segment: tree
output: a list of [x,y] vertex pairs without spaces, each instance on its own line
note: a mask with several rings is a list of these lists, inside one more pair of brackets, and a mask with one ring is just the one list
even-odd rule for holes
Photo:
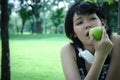
[[117,28],[117,20],[116,22],[117,18],[118,10],[117,11],[118,6],[118,2],[116,1],[114,1],[114,2],[110,4],[106,2],[105,1],[102,7],[103,10],[105,14],[105,16],[107,20],[108,21],[106,21],[108,26],[111,27],[114,32],[116,32]]
[[55,33],[58,33],[58,27],[59,27],[61,23],[63,23],[64,14],[62,13],[64,13],[63,10],[64,12],[63,8],[59,9],[56,9],[53,13],[52,11],[51,19],[55,27]]
[[[107,26],[110,26],[106,28],[109,29],[113,30],[113,32],[116,32],[117,30],[117,20],[116,22],[117,18],[118,10],[117,11],[118,5],[118,1],[116,0],[93,0],[91,1],[97,3],[102,9],[105,14]],[[86,1],[90,1],[92,0],[83,0]]]
[[120,34],[120,0],[118,3],[118,34]]
[[[50,1],[42,0],[20,0],[18,1],[22,3],[20,3],[20,8],[23,9],[25,10],[24,11],[30,9],[28,8],[32,9],[30,10],[32,14],[32,19],[35,26],[32,27],[35,27],[35,32],[38,33],[42,33],[41,21],[40,20],[41,14],[41,10],[47,3],[48,2]],[[24,18],[25,16],[26,17],[25,15],[24,17],[22,17],[21,17],[24,23],[22,24],[25,24],[25,22]],[[21,11],[22,11],[24,10],[22,10],[18,11],[21,13]],[[28,12],[24,12],[27,14],[28,14]],[[26,19],[27,19],[28,18],[26,18]]]
[[22,19],[22,24],[21,33],[23,33],[25,22],[26,24],[26,21],[30,19],[32,15],[32,13],[29,9],[28,11],[26,7],[21,7],[20,12],[19,10],[19,14]]
[[9,0],[1,0],[1,11],[2,9],[1,18],[1,32],[2,46],[2,58],[1,62],[2,60],[1,65],[1,72],[2,72],[1,76],[1,80],[10,80],[10,61],[9,57],[10,59],[9,47],[9,43],[8,28],[8,18],[9,20],[8,11],[8,2],[7,1]]
[[[31,0],[31,2],[30,3],[28,3],[28,6],[30,6],[32,10],[31,11],[32,11],[34,17],[33,18],[34,18],[33,20],[35,21],[35,29],[36,29],[36,33],[42,33],[42,27],[41,27],[41,23],[39,19],[42,16],[40,14],[41,14],[40,9],[44,7],[45,4],[48,2],[44,0],[42,1],[41,0]],[[28,1],[28,0],[25,0]],[[35,19],[35,20],[34,19]]]

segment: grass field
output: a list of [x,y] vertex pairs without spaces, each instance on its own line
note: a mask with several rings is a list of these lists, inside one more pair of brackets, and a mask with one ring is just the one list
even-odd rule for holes
[[[10,53],[11,71],[11,80],[65,80],[62,70],[60,59],[60,50],[63,45],[69,41],[63,36],[65,35],[11,35],[10,38]],[[1,50],[1,44],[0,46],[0,52]],[[1,69],[0,71],[0,76],[1,74]]]

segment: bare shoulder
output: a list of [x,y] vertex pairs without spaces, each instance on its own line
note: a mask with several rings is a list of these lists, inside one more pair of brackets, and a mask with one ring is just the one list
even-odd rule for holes
[[64,46],[61,48],[61,51],[72,51],[70,50],[74,48],[70,45],[72,44],[67,43],[69,44],[62,45]]
[[71,44],[65,44],[61,49],[61,55],[66,56],[68,56],[75,57],[75,53],[74,49]]
[[115,36],[111,36],[111,40],[113,43],[113,47],[112,54],[114,55],[118,55],[116,56],[120,55],[119,52],[120,54],[120,48],[119,50],[120,44],[120,35],[113,35]]
[[71,45],[68,43],[64,45],[63,46],[61,50],[63,50],[67,48],[67,49],[71,48]]
[[120,47],[119,49],[120,45],[120,35],[113,35],[115,36],[111,36],[111,40],[113,43],[113,48],[111,54],[111,58],[114,62],[118,62],[119,63],[118,61],[120,60],[120,53],[119,55],[120,51]]
[[120,43],[120,35],[113,35],[115,36],[111,36],[111,39],[113,43],[119,45]]

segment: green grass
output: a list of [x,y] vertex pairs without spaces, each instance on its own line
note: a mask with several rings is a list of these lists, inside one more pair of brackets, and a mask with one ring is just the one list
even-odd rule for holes
[[[65,80],[61,65],[60,58],[60,50],[63,45],[69,41],[63,36],[65,35],[10,35],[10,50],[11,74],[11,80]],[[0,71],[0,76],[1,74],[1,69]],[[1,49],[1,44],[0,47]]]

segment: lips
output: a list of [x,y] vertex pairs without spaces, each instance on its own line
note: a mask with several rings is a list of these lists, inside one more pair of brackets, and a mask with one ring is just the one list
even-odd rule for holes
[[86,37],[90,39],[89,32],[89,30],[87,30],[85,34]]
[[87,30],[85,34],[88,38],[89,35],[89,30]]
[[86,36],[89,36],[89,32],[88,33],[87,31]]

